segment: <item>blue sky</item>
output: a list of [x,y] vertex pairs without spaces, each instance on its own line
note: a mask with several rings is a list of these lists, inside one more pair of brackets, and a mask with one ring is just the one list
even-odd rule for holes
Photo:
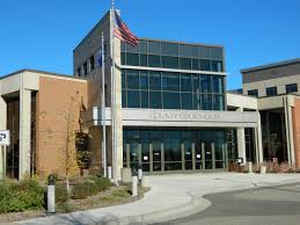
[[[122,16],[136,36],[159,39],[224,45],[226,50],[226,61],[228,76],[228,89],[239,88],[241,83],[240,69],[282,60],[300,57],[300,0],[188,0],[184,1],[180,0],[116,0],[116,4],[121,10]],[[64,1],[60,0],[29,0],[25,1],[15,0],[1,0],[0,7],[0,64],[0,76],[25,68],[36,69],[67,74],[72,74],[72,50],[102,16],[110,6],[110,0]]]

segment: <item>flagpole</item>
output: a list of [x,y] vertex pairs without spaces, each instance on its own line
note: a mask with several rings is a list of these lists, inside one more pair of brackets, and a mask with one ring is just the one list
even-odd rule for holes
[[107,177],[107,169],[106,150],[106,117],[105,112],[106,114],[105,103],[105,62],[104,55],[105,57],[104,50],[104,34],[102,31],[101,38],[101,48],[102,66],[102,108],[102,122],[103,120],[102,129],[102,151],[102,156],[104,177]]
[[112,0],[111,19],[111,41],[111,48],[112,54],[111,52],[112,60],[112,66],[111,75],[113,83],[113,90],[112,88],[113,100],[111,105],[112,111],[112,121],[113,135],[114,148],[112,148],[112,159],[113,175],[114,183],[118,186],[117,169],[118,164],[117,155],[117,137],[116,110],[117,112],[116,105],[116,87],[115,66],[115,43],[114,38],[115,40],[114,32],[115,26],[114,22],[115,18],[114,12],[115,14],[115,4],[114,0]]

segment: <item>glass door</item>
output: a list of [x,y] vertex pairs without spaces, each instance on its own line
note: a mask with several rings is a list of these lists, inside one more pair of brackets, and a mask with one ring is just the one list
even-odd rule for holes
[[137,143],[132,143],[130,144],[129,145],[129,149],[130,153],[129,157],[130,163],[129,161],[130,167],[130,168],[135,169],[139,168],[138,167],[139,161],[139,144]]
[[141,148],[141,153],[142,155],[141,154],[142,169],[143,171],[148,172],[150,171],[150,144],[146,143],[143,143],[141,146],[142,150]]
[[161,162],[162,155],[161,146],[162,148],[161,142],[158,142],[156,141],[152,143],[152,153],[153,163],[152,161],[153,165],[153,171],[161,171],[162,169],[162,160]]
[[203,169],[203,157],[204,157],[202,153],[202,148],[203,144],[200,142],[199,144],[198,142],[195,146],[195,169],[198,170]]
[[205,156],[204,154],[205,160],[205,169],[213,169],[213,158],[214,158],[213,156],[212,147],[211,143],[204,143],[204,148]]
[[192,143],[190,142],[185,142],[184,145],[184,158],[185,170],[193,170],[193,160],[192,147]]

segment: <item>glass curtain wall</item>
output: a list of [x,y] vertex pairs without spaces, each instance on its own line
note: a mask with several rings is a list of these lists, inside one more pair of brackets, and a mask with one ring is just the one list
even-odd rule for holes
[[167,109],[205,110],[224,110],[224,77],[219,75],[186,74],[184,73],[158,72],[137,70],[122,70],[122,108],[144,108]]
[[124,148],[123,152],[124,156],[124,167],[133,167],[141,164],[144,171],[151,172],[155,172],[181,170],[193,170],[216,169],[225,169],[228,157],[226,147],[226,129],[207,129],[203,128],[199,129],[177,128],[124,128],[123,137]]
[[176,69],[209,71],[220,72],[224,72],[223,61],[223,48],[189,44],[178,43],[163,41],[144,40],[140,40],[138,47],[133,47],[122,42],[121,49],[121,61],[122,65],[140,66],[147,67],[156,67]]
[[273,110],[261,111],[262,131],[264,158],[265,161],[271,161],[275,158],[277,158],[279,163],[288,161],[287,151],[286,130],[285,120],[284,113],[283,109],[276,109],[278,110]]

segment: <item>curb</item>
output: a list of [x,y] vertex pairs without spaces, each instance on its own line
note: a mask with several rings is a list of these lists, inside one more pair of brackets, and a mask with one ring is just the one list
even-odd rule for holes
[[190,194],[188,195],[192,198],[189,202],[184,204],[180,206],[169,208],[162,211],[158,211],[145,214],[137,216],[133,216],[120,218],[111,219],[107,221],[100,221],[95,224],[98,225],[104,225],[102,224],[111,225],[117,224],[120,225],[144,224],[150,224],[166,222],[168,221],[177,219],[187,217],[204,210],[211,206],[211,202],[208,200],[201,197],[195,197]]

